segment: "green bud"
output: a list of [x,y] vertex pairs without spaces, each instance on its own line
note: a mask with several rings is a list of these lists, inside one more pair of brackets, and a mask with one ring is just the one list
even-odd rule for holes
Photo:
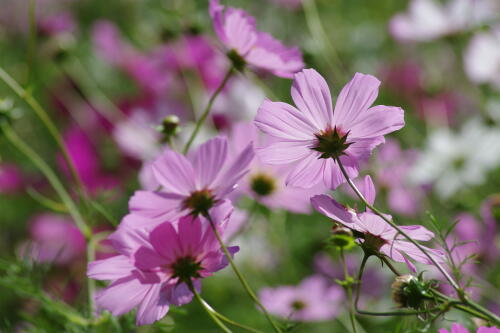
[[246,62],[244,58],[240,55],[238,54],[236,50],[232,49],[234,50],[230,50],[227,54],[227,56],[230,60],[232,64],[235,69],[241,72],[244,68],[246,64]]
[[355,244],[353,234],[351,230],[347,228],[337,225],[335,225],[331,231],[331,235],[328,241],[332,245],[337,248],[344,249],[348,249],[352,248]]

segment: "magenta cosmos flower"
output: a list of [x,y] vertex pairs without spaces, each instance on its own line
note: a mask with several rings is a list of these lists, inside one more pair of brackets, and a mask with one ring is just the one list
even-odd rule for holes
[[216,34],[229,50],[228,54],[233,61],[240,63],[247,63],[253,67],[267,71],[281,77],[291,78],[295,72],[301,70],[304,66],[300,50],[296,47],[289,48],[285,46],[279,41],[274,38],[270,34],[256,30],[255,19],[243,10],[230,7],[226,9],[218,0],[211,0],[209,7],[210,14],[212,18]]
[[[284,209],[293,212],[306,214],[311,211],[310,201],[310,197],[316,194],[325,193],[325,187],[316,186],[310,189],[302,189],[289,186],[285,186],[284,166],[277,166],[264,164],[257,155],[250,166],[250,170],[242,179],[238,187],[231,195],[232,198],[237,199],[243,195],[247,195],[253,198],[260,203],[272,209]],[[240,151],[250,143],[259,144],[263,143],[265,139],[269,139],[269,137],[263,137],[253,123],[249,122],[240,122],[233,126],[230,138],[232,149],[237,152]]]
[[[453,323],[449,332],[447,329],[439,329],[439,333],[469,333],[469,330],[457,323]],[[482,326],[477,329],[476,333],[499,333],[500,329],[498,329],[494,327],[488,327]]]
[[333,190],[346,181],[334,158],[339,158],[351,179],[358,175],[359,163],[367,159],[374,147],[384,142],[384,135],[404,127],[403,110],[397,107],[379,106],[370,107],[376,98],[380,81],[373,76],[356,73],[354,77],[342,90],[333,109],[329,88],[322,76],[313,69],[305,69],[295,75],[291,91],[292,98],[297,107],[281,102],[264,101],[258,111],[255,121],[257,126],[265,133],[276,138],[277,141],[259,150],[258,155],[265,163],[278,165],[285,164],[290,166],[286,181],[287,185],[309,188],[322,181]]
[[280,317],[295,321],[320,321],[329,320],[336,316],[343,300],[344,291],[338,285],[329,283],[327,279],[317,275],[306,278],[297,286],[283,286],[275,288],[264,288],[259,293],[259,298],[268,311]]
[[[359,240],[364,246],[381,253],[398,262],[405,262],[412,271],[416,271],[415,267],[407,257],[424,264],[432,264],[428,257],[418,249],[415,245],[408,241],[395,229],[377,215],[370,211],[358,213],[353,210],[343,206],[327,195],[318,195],[311,198],[311,203],[316,210],[344,226],[349,228],[362,234]],[[424,227],[419,225],[400,226],[400,228],[416,241],[428,241],[435,237],[433,233]],[[369,203],[373,204],[376,195],[374,186],[370,176],[366,176],[363,188],[363,194]],[[443,251],[428,248],[423,246],[430,255],[438,262],[444,262],[446,258]],[[389,218],[392,216],[385,215]]]
[[[96,302],[99,308],[109,310],[116,316],[126,313],[137,307],[136,321],[138,325],[151,324],[166,315],[170,305],[179,306],[190,302],[193,296],[189,286],[190,282],[200,291],[201,279],[209,276],[225,267],[228,262],[207,220],[202,217],[185,216],[180,218],[176,223],[166,222],[157,226],[149,232],[144,228],[131,228],[123,226],[110,236],[114,248],[120,255],[89,263],[87,275],[91,278],[99,280],[110,280],[111,284],[96,295]],[[223,233],[231,211],[231,204],[221,205],[213,217],[217,228]],[[233,254],[238,251],[238,247],[230,247],[229,251]]]
[[227,195],[235,189],[237,183],[248,171],[248,167],[254,156],[252,144],[248,144],[237,156],[229,156],[227,137],[216,137],[203,144],[195,151],[185,156],[177,152],[168,149],[152,163],[153,174],[156,180],[163,188],[159,191],[137,191],[131,199],[129,203],[130,214],[124,218],[123,223],[134,225],[152,225],[168,220],[175,219],[180,216],[190,214],[196,215],[205,213],[222,201]]

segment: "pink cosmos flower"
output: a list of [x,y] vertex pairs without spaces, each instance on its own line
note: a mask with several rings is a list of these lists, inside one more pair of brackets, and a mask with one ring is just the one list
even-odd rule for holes
[[281,77],[291,78],[295,72],[301,70],[304,66],[301,52],[297,47],[289,48],[284,45],[269,34],[256,29],[255,19],[243,10],[230,7],[226,9],[218,0],[211,0],[209,7],[210,14],[212,18],[216,34],[229,50],[231,56],[237,57],[239,61],[243,61],[253,67],[267,71]]
[[[344,226],[360,233],[363,235],[363,241],[359,240],[363,245],[381,253],[398,262],[405,262],[410,269],[415,272],[416,268],[413,264],[407,257],[424,264],[432,264],[428,257],[423,253],[413,244],[408,241],[395,229],[387,223],[379,216],[368,210],[366,212],[358,213],[353,210],[343,206],[327,195],[318,195],[311,198],[311,203],[316,210]],[[400,226],[400,228],[416,241],[428,241],[435,237],[433,233],[424,227],[419,225]],[[365,184],[363,191],[364,196],[370,204],[373,204],[376,195],[374,185],[369,175],[364,178]],[[437,262],[444,262],[446,258],[444,252],[430,248],[424,247]]]
[[[129,228],[123,225],[110,237],[114,247],[120,254],[113,257],[89,263],[87,274],[90,278],[101,280],[112,280],[112,284],[96,295],[96,300],[98,307],[109,310],[116,316],[126,313],[137,307],[136,321],[138,325],[151,324],[167,314],[170,305],[179,306],[190,302],[193,296],[188,284],[192,283],[196,289],[200,290],[202,279],[225,267],[228,262],[207,220],[202,217],[184,216],[174,223],[168,221],[157,226],[149,232],[142,228]],[[227,204],[212,217],[220,231],[223,232],[230,214],[226,208],[231,205]],[[238,247],[229,247],[232,254],[238,251]]]
[[[310,204],[310,197],[315,194],[324,193],[324,188],[317,186],[310,189],[302,189],[289,186],[285,186],[285,178],[283,174],[284,166],[265,165],[257,155],[250,166],[250,172],[243,178],[238,187],[230,197],[237,199],[243,195],[249,195],[262,204],[270,208],[279,209],[283,209],[297,213],[309,213],[311,209]],[[257,145],[263,143],[265,138],[261,135],[253,123],[242,122],[235,125],[230,136],[233,150],[239,152],[250,143],[253,142]]]
[[195,215],[206,212],[219,203],[231,192],[235,189],[237,183],[248,171],[249,165],[254,156],[252,144],[248,144],[241,153],[232,158],[228,155],[228,143],[226,137],[216,137],[203,144],[195,151],[185,156],[177,152],[168,149],[152,163],[153,174],[157,181],[163,188],[159,191],[137,191],[131,199],[129,205],[131,213],[124,218],[123,223],[137,225],[152,225],[184,215],[189,214]]
[[343,297],[344,292],[339,286],[330,284],[325,278],[316,275],[307,278],[301,282],[298,286],[283,286],[275,288],[264,288],[259,293],[259,297],[263,305],[269,312],[286,319],[297,321],[322,321],[329,320],[335,317],[339,311]]
[[53,263],[61,265],[67,264],[84,255],[86,247],[86,243],[84,237],[79,230],[74,224],[71,219],[61,215],[45,213],[35,216],[30,224],[31,244],[23,244],[21,251],[22,253],[28,250],[32,258],[37,261],[47,263]]
[[384,141],[384,135],[404,127],[403,110],[399,108],[381,105],[370,107],[376,98],[380,81],[373,76],[356,73],[354,77],[342,90],[333,109],[329,88],[323,77],[313,69],[305,69],[295,75],[291,91],[292,98],[297,107],[281,102],[264,101],[259,110],[254,123],[265,133],[276,138],[276,142],[258,150],[258,154],[264,163],[280,165],[290,165],[285,184],[298,187],[309,188],[317,184],[322,180],[327,187],[334,189],[346,181],[334,159],[338,157],[352,179],[358,175],[359,163],[366,160],[374,148]]
[[[449,332],[447,329],[439,329],[438,333],[469,333],[469,330],[462,326],[461,324],[457,323],[453,323]],[[476,333],[496,333],[500,332],[500,329],[498,329],[494,327],[488,327],[482,326],[477,329]]]
[[11,193],[16,191],[20,189],[23,185],[22,175],[20,171],[16,165],[8,163],[0,163],[0,193]]

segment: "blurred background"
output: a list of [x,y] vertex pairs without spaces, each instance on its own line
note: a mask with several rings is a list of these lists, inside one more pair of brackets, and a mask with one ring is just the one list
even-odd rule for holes
[[[376,104],[401,106],[405,111],[406,127],[389,136],[362,171],[372,176],[378,189],[377,205],[401,224],[419,224],[443,230],[458,222],[446,241],[458,245],[457,261],[476,254],[456,272],[477,300],[499,315],[498,225],[500,218],[500,5],[499,0],[377,0],[258,0],[222,2],[229,6],[243,8],[256,18],[258,28],[302,50],[306,67],[317,69],[327,80],[334,97],[356,72],[373,74],[383,82]],[[95,234],[106,236],[127,212],[127,201],[136,189],[153,188],[147,165],[166,144],[160,129],[165,116],[178,116],[180,126],[172,144],[180,148],[192,131],[194,123],[230,65],[221,42],[215,38],[206,0],[0,0],[0,67],[11,76],[49,113],[76,167],[93,205],[80,207]],[[0,133],[0,332],[85,332],[71,313],[86,313],[86,245],[83,237],[42,172]],[[231,242],[242,247],[235,259],[256,291],[285,285],[298,286],[311,277],[321,277],[333,286],[342,273],[337,251],[327,244],[331,223],[295,196],[286,203],[262,200],[247,191],[236,200],[240,231]],[[221,133],[231,136],[237,126],[251,121],[264,98],[290,102],[291,81],[263,73],[246,71],[232,78],[218,99],[195,144]],[[30,106],[1,80],[0,85],[0,121],[9,123],[20,138],[53,169],[73,195],[77,189],[54,138]],[[267,331],[270,327],[242,290],[229,268],[204,281],[202,296],[217,310],[232,319]],[[188,305],[172,309],[166,318],[151,326],[135,328],[133,313],[119,318],[105,318],[95,332],[214,332],[218,330],[195,301]],[[367,309],[391,309],[391,274],[374,260],[369,263],[360,304]],[[449,327],[449,321],[439,321],[427,327],[415,317],[358,317],[366,332],[436,332],[438,327]],[[333,307],[328,319],[287,322],[292,332],[345,332],[349,326],[345,302],[321,305]],[[359,248],[353,248],[347,255],[352,275],[356,272],[363,254]],[[112,255],[109,244],[102,240],[96,243],[97,259]],[[342,189],[334,194],[340,201],[355,205],[351,192]],[[474,328],[472,321],[453,311],[446,318]],[[426,267],[430,279],[439,277]]]

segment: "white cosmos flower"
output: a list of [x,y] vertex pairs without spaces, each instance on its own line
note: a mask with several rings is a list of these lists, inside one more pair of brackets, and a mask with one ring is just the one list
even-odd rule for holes
[[488,171],[500,164],[500,132],[498,128],[487,127],[478,119],[472,119],[463,125],[461,132],[457,134],[445,128],[440,129],[431,134],[425,150],[415,165],[410,175],[411,181],[417,184],[433,184],[436,192],[441,198],[447,198],[463,187],[478,185],[484,182]]
[[498,13],[498,5],[495,0],[448,0],[445,4],[441,4],[436,0],[411,0],[407,13],[401,13],[396,15],[391,19],[389,27],[391,34],[397,39],[403,41],[427,41],[472,28],[493,19]]
[[470,42],[465,53],[464,59],[465,71],[471,80],[476,83],[490,83],[500,89],[500,25],[498,25],[490,31],[479,33],[474,36]]

